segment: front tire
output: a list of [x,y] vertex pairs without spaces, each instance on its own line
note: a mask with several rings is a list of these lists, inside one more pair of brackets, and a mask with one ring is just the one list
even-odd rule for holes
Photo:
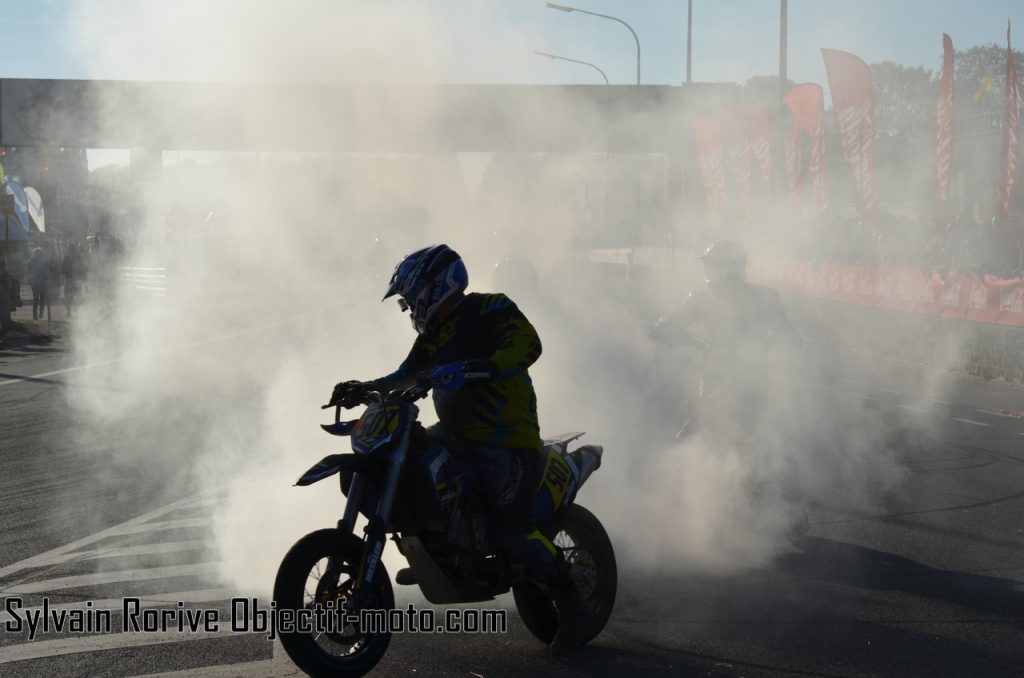
[[[334,529],[326,529],[307,534],[291,548],[281,563],[275,582],[273,598],[278,610],[298,610],[332,602],[336,606],[349,597],[362,560],[363,542],[353,535]],[[363,675],[372,669],[383,656],[390,642],[391,636],[387,629],[365,632],[351,624],[344,624],[338,633],[278,633],[282,646],[295,664],[310,676],[354,677]],[[394,598],[390,579],[382,562],[378,563],[371,594],[366,609],[389,610],[394,609]]]
[[[617,567],[613,547],[605,530],[598,519],[584,507],[573,504],[553,524],[542,529],[569,566],[572,577],[593,610],[587,617],[585,628],[580,629],[581,645],[591,641],[601,633],[611,615],[617,592]],[[550,645],[558,630],[558,611],[552,599],[529,584],[520,584],[512,589],[517,609],[527,629],[541,642]]]

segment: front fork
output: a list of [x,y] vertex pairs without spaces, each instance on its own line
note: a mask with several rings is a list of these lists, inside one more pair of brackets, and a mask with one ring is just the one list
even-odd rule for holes
[[[364,530],[364,545],[359,572],[347,604],[347,609],[362,609],[373,590],[373,581],[387,538],[387,530],[409,445],[411,432],[408,428],[403,434],[399,445],[391,455],[381,497],[376,511],[370,518]],[[354,473],[344,514],[338,525],[338,529],[343,532],[353,531],[358,514],[365,492],[365,479],[361,473]]]

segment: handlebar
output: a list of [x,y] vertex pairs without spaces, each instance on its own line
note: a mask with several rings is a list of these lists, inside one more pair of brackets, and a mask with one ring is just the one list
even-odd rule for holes
[[[341,403],[332,402],[321,406],[321,410],[337,407],[339,416],[342,407],[349,409],[358,406],[389,402],[412,402],[424,398],[435,387],[444,382],[430,378],[429,373],[424,372],[418,376],[414,385],[404,389],[387,391],[382,385],[371,382],[364,383],[364,389],[360,397],[351,406],[346,406]],[[468,381],[488,379],[493,376],[487,372],[467,372],[462,376]]]

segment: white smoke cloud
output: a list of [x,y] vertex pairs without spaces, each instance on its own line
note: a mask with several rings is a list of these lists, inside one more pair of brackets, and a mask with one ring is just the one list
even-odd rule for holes
[[[266,592],[286,547],[311,529],[332,526],[344,505],[333,481],[302,489],[290,487],[296,477],[325,454],[345,451],[346,441],[328,438],[317,425],[327,418],[319,409],[336,381],[381,376],[399,364],[415,337],[404,316],[377,301],[398,258],[430,242],[446,241],[466,257],[473,290],[487,290],[492,267],[509,251],[533,260],[541,288],[508,289],[540,328],[546,352],[532,372],[538,391],[543,432],[588,429],[588,440],[606,446],[605,465],[579,498],[609,526],[625,574],[636,568],[736,569],[762,563],[779,549],[789,519],[783,502],[766,511],[750,499],[751,451],[671,442],[678,402],[695,377],[683,356],[664,354],[647,339],[653,320],[702,281],[679,262],[648,281],[626,280],[622,268],[598,269],[581,261],[578,251],[594,237],[584,213],[603,177],[627,177],[645,158],[595,154],[523,154],[495,154],[474,185],[454,154],[238,154],[219,156],[206,165],[175,165],[141,186],[146,234],[132,255],[166,264],[169,292],[163,299],[118,298],[109,308],[94,304],[73,340],[82,361],[95,362],[119,355],[125,360],[88,374],[71,401],[97,428],[139,441],[135,463],[176,454],[182,463],[176,474],[167,474],[168,494],[207,490],[219,497],[212,530],[225,581],[243,590]],[[446,29],[417,4],[333,2],[281,3],[116,3],[81,1],[68,21],[77,44],[104,77],[307,82],[430,82],[447,59]],[[754,428],[773,438],[757,453],[757,471],[777,481],[796,470],[809,504],[840,486],[860,496],[866,488],[898,482],[898,467],[877,454],[891,424],[867,420],[865,411],[808,409],[803,387],[779,386],[777,402],[802,405],[763,413]],[[258,146],[260,132],[229,99],[211,94],[209,110],[238,114],[238,126]],[[442,130],[386,128],[395,117],[370,109],[359,120],[367,126],[380,113],[382,131],[400,138],[425,138]],[[566,105],[565,110],[531,109],[526,114],[569,130],[582,113]],[[606,206],[642,226],[657,216],[641,202]],[[506,51],[536,49],[536,35],[508,30],[498,40]],[[798,437],[814,443],[803,448],[779,442]],[[702,216],[688,210],[683,221],[692,225]],[[324,111],[297,111],[296,116],[322,117]],[[112,106],[110,125],[120,123]]]

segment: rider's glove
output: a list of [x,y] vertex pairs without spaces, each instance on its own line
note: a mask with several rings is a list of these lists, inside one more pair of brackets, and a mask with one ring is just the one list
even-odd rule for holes
[[479,360],[469,360],[450,363],[435,368],[429,375],[429,379],[435,388],[446,390],[457,390],[463,387],[467,380],[493,378],[498,373],[492,362]]
[[365,393],[365,383],[354,380],[342,382],[335,386],[329,403],[331,405],[340,405],[346,408],[350,408],[360,404],[361,400]]
[[497,377],[499,371],[494,363],[488,360],[468,360],[463,363],[463,371],[468,379],[492,379]]

